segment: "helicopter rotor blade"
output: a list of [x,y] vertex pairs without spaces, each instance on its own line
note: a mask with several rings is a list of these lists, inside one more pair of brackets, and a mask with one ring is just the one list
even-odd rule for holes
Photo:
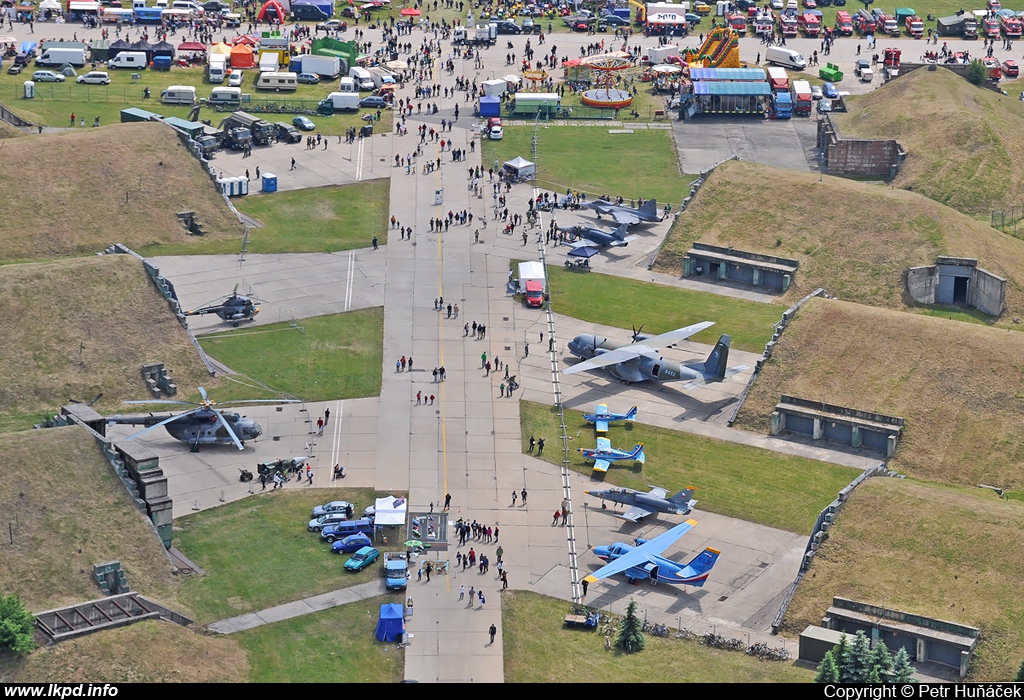
[[208,401],[209,400],[208,395],[204,387],[200,386],[199,385],[198,390],[204,401]]
[[226,430],[239,450],[244,450],[244,447],[240,441],[229,423],[225,419],[220,411],[213,411],[221,424]]
[[166,425],[177,420],[187,417],[199,409],[192,409],[194,410],[172,416],[126,438],[126,441],[131,441],[155,429]]
[[153,399],[151,400],[131,400],[122,402],[126,404],[140,405],[157,404],[186,405],[197,406],[195,402],[172,400],[163,400]]
[[219,406],[225,407],[237,404],[285,404],[300,403],[300,401],[296,399],[257,399],[255,400],[239,400],[229,401],[222,404],[220,403],[216,404]]

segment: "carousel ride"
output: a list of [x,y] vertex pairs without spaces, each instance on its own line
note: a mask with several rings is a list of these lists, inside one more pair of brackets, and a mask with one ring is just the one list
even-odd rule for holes
[[594,87],[582,93],[581,97],[584,104],[592,107],[616,109],[629,106],[633,100],[631,93],[627,90],[616,88],[618,73],[632,67],[632,62],[628,54],[621,52],[592,56],[580,60],[580,64],[590,69],[594,78],[593,83]]

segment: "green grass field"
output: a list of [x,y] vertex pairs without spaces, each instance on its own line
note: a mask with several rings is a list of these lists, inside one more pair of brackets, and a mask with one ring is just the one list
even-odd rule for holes
[[524,591],[503,591],[502,596],[502,628],[504,651],[504,676],[506,682],[517,683],[692,683],[744,682],[749,683],[785,683],[812,682],[814,671],[795,662],[776,662],[760,661],[741,652],[718,650],[703,646],[696,641],[647,636],[645,650],[636,654],[626,654],[617,649],[609,652],[604,649],[604,637],[596,631],[566,628],[562,621],[569,605],[565,601]]
[[199,339],[204,350],[219,361],[278,392],[309,401],[317,401],[374,396],[380,393],[382,367],[383,309],[378,307],[339,314],[302,319],[294,328],[288,322],[206,335]]
[[[632,448],[635,443],[644,443],[647,461],[645,465],[619,463],[612,466],[602,480],[593,480],[595,486],[607,483],[645,491],[651,483],[674,492],[688,486],[696,486],[701,509],[799,533],[809,533],[819,513],[859,472],[849,468],[637,423],[612,427],[608,436],[616,448]],[[523,451],[527,452],[530,435],[546,438],[546,450],[540,458],[559,465],[564,458],[559,438],[561,434],[556,408],[523,401],[520,405]],[[592,467],[575,450],[579,447],[594,447],[593,427],[584,421],[581,412],[568,410],[564,413],[570,439],[580,433],[579,439],[570,441],[570,467],[584,474],[592,474]],[[768,497],[773,493],[786,493],[785,498]]]
[[[250,230],[248,252],[257,254],[331,252],[369,246],[373,237],[377,236],[381,245],[387,243],[390,194],[390,180],[380,179],[347,185],[278,192],[271,195],[254,194],[237,200],[235,204],[239,211],[259,221],[264,226]],[[194,240],[184,243],[154,244],[143,247],[139,252],[147,257],[182,254],[238,254],[241,239],[220,239],[216,240]]]
[[307,532],[312,507],[334,500],[347,500],[353,504],[357,514],[382,494],[365,490],[349,489],[299,490],[293,480],[277,493],[270,490],[250,498],[175,519],[175,545],[205,570],[206,576],[189,578],[178,591],[179,600],[192,611],[203,624],[369,581],[380,576],[380,566],[373,565],[358,573],[346,572],[343,567],[348,556],[331,554],[329,545],[315,533]]
[[576,272],[557,266],[548,266],[547,271],[553,309],[559,313],[583,320],[628,329],[643,324],[645,333],[657,334],[706,320],[714,321],[716,325],[694,336],[693,341],[714,344],[722,332],[731,335],[734,349],[760,353],[771,338],[773,325],[779,321],[784,310],[780,305],[752,302],[730,297],[699,292],[609,275]]
[[265,683],[396,683],[404,677],[405,660],[403,651],[396,644],[377,641],[374,635],[381,604],[403,601],[401,597],[384,595],[241,632],[233,636],[248,653],[250,665],[249,682]]
[[602,195],[621,196],[626,199],[653,198],[660,203],[672,203],[675,209],[688,193],[688,185],[693,178],[679,174],[674,144],[668,130],[638,130],[631,134],[609,134],[607,126],[567,127],[541,127],[536,160],[532,151],[533,126],[507,127],[501,141],[486,140],[482,143],[484,168],[492,167],[494,159],[504,162],[517,156],[536,162],[538,167],[538,186],[563,193],[568,189],[587,192],[590,198]]

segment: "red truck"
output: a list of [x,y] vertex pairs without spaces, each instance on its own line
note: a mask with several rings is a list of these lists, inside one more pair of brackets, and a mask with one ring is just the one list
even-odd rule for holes
[[777,66],[771,66],[766,68],[766,74],[771,89],[773,93],[782,91],[789,92],[789,77],[787,72],[784,68]]
[[836,20],[835,29],[840,35],[847,36],[851,36],[854,32],[852,19],[846,11],[838,11],[836,14]]
[[858,10],[853,19],[855,28],[863,35],[874,34],[876,30],[876,24],[873,16],[865,10]]
[[784,37],[789,38],[797,37],[798,32],[798,22],[796,18],[790,15],[780,15],[779,20],[780,31]]
[[809,116],[812,111],[813,98],[809,81],[803,80],[796,80],[792,82],[792,90],[795,114],[799,116]]
[[745,34],[747,31],[747,17],[741,13],[737,12],[729,15],[727,18],[729,26],[735,31],[741,34]]
[[806,37],[817,37],[820,33],[820,20],[818,16],[808,13],[803,13],[798,20],[798,28],[803,31]]
[[997,19],[990,17],[986,17],[983,21],[983,30],[985,38],[1000,38],[1000,24]]
[[905,29],[910,36],[917,39],[922,38],[924,34],[924,24],[920,17],[912,15],[905,18]]
[[1022,21],[1016,17],[1002,16],[1001,17],[1002,30],[1006,37],[1012,39],[1019,39],[1022,34]]
[[892,36],[899,36],[900,34],[899,26],[896,19],[893,16],[883,13],[877,16],[876,25],[879,32]]

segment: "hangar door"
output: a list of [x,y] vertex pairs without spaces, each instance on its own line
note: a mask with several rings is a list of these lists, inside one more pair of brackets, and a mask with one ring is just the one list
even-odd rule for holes
[[852,444],[852,425],[844,423],[825,420],[823,422],[823,433],[825,438],[837,442],[848,445]]
[[928,651],[929,660],[944,664],[955,668],[959,668],[961,655],[960,648],[951,644],[947,644],[932,640],[929,644]]
[[814,434],[814,419],[809,417],[785,413],[785,428],[790,431],[811,436]]
[[888,434],[881,431],[861,428],[862,443],[863,447],[876,450],[885,453],[888,446]]
[[761,285],[771,289],[781,291],[783,287],[784,274],[782,272],[769,270],[763,270],[761,274]]
[[936,303],[950,305],[967,303],[970,279],[974,268],[964,266],[948,265],[939,265],[939,283],[936,296]]
[[904,648],[909,656],[911,660],[916,660],[917,648],[916,638],[904,633],[883,630],[881,636],[891,654],[895,655],[900,648]]

